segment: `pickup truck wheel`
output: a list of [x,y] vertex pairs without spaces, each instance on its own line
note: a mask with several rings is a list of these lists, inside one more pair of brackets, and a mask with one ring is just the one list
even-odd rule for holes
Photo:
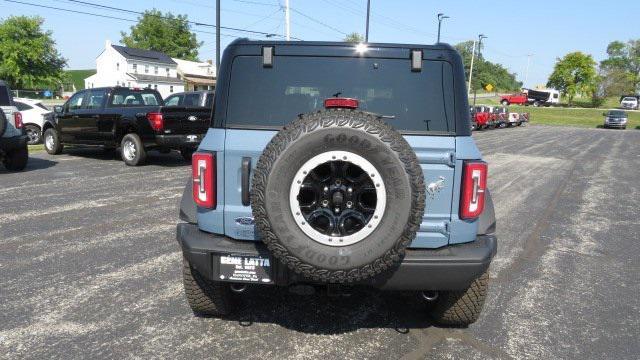
[[53,155],[57,155],[61,153],[64,146],[60,143],[58,134],[56,130],[52,128],[50,128],[45,131],[44,136],[44,147],[48,154]]
[[509,101],[507,100],[502,100],[501,103],[503,106],[507,106],[509,105]]
[[122,138],[121,145],[121,154],[122,158],[126,165],[133,166],[138,166],[143,164],[146,159],[146,152],[144,148],[143,144],[140,138],[137,134],[133,133],[129,133]]
[[192,268],[187,260],[183,258],[183,279],[185,294],[189,305],[193,312],[197,314],[214,316],[225,315],[231,312],[233,301],[233,296],[227,283],[209,281]]
[[0,137],[2,137],[6,131],[8,122],[3,111],[0,111]]
[[32,125],[30,124],[24,126],[24,129],[28,138],[28,144],[30,145],[34,145],[39,144],[42,140],[42,135],[40,127],[36,125]]
[[486,298],[489,280],[489,273],[488,270],[474,281],[467,289],[458,291],[440,291],[435,304],[430,310],[431,316],[438,324],[457,327],[466,327],[478,320]]
[[425,188],[423,174],[416,155],[404,138],[375,114],[343,109],[331,109],[303,115],[281,130],[269,143],[259,159],[254,175],[251,202],[255,221],[264,242],[275,257],[294,271],[309,279],[332,283],[348,283],[372,277],[391,268],[401,260],[407,247],[415,237],[423,216],[425,204]]
[[6,169],[10,171],[19,171],[23,170],[26,166],[28,161],[28,150],[27,146],[23,147],[25,148],[15,149],[7,153],[5,156],[3,163]]

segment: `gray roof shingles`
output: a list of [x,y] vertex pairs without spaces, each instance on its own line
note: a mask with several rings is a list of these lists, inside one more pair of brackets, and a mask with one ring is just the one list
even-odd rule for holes
[[129,59],[167,64],[176,65],[176,63],[171,57],[164,53],[156,51],[139,49],[116,45],[112,45],[113,48],[126,58]]

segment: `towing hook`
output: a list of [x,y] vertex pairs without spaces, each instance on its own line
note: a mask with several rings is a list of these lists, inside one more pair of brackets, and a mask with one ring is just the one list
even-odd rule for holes
[[241,293],[245,291],[247,287],[245,284],[235,284],[235,283],[230,285],[230,289],[234,292],[237,293]]
[[438,292],[436,291],[431,290],[427,291],[422,291],[421,294],[422,297],[425,301],[430,302],[437,300],[438,296]]

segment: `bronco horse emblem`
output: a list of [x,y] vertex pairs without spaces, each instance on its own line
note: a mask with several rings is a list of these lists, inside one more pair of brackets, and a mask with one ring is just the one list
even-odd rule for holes
[[445,186],[445,179],[443,176],[439,176],[439,178],[437,181],[430,183],[427,187],[427,192],[429,196],[433,199],[437,193],[439,193]]

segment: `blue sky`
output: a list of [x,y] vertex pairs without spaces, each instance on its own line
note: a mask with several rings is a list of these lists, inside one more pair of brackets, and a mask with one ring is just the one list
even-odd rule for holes
[[[592,55],[599,61],[606,56],[606,46],[610,41],[640,38],[640,0],[607,1],[555,1],[537,0],[533,2],[495,1],[463,1],[371,0],[370,42],[435,43],[437,28],[436,13],[443,12],[450,16],[443,25],[442,38],[444,42],[455,43],[474,38],[480,33],[487,35],[483,55],[491,61],[501,63],[524,80],[528,54],[532,54],[527,86],[545,83],[556,59],[569,52],[579,50]],[[7,2],[0,0],[0,12],[4,15],[39,15],[45,19],[45,28],[51,30],[60,50],[72,69],[95,68],[95,58],[103,48],[106,38],[118,43],[121,37],[120,32],[132,26],[130,22],[62,12]],[[366,0],[291,0],[291,35],[306,40],[341,40],[345,33],[357,32],[364,33]],[[284,13],[279,6],[286,0],[222,0],[221,25],[284,34]],[[215,0],[115,0],[109,1],[85,0],[90,2],[137,11],[153,8],[188,15],[190,20],[210,24],[215,23]],[[94,8],[63,0],[20,0],[28,2],[130,19],[136,19],[134,14]],[[198,39],[204,43],[200,51],[200,59],[215,59],[215,35],[197,32]],[[235,38],[246,34],[225,30],[222,39],[222,48]],[[193,26],[194,30],[213,32],[213,28]]]

